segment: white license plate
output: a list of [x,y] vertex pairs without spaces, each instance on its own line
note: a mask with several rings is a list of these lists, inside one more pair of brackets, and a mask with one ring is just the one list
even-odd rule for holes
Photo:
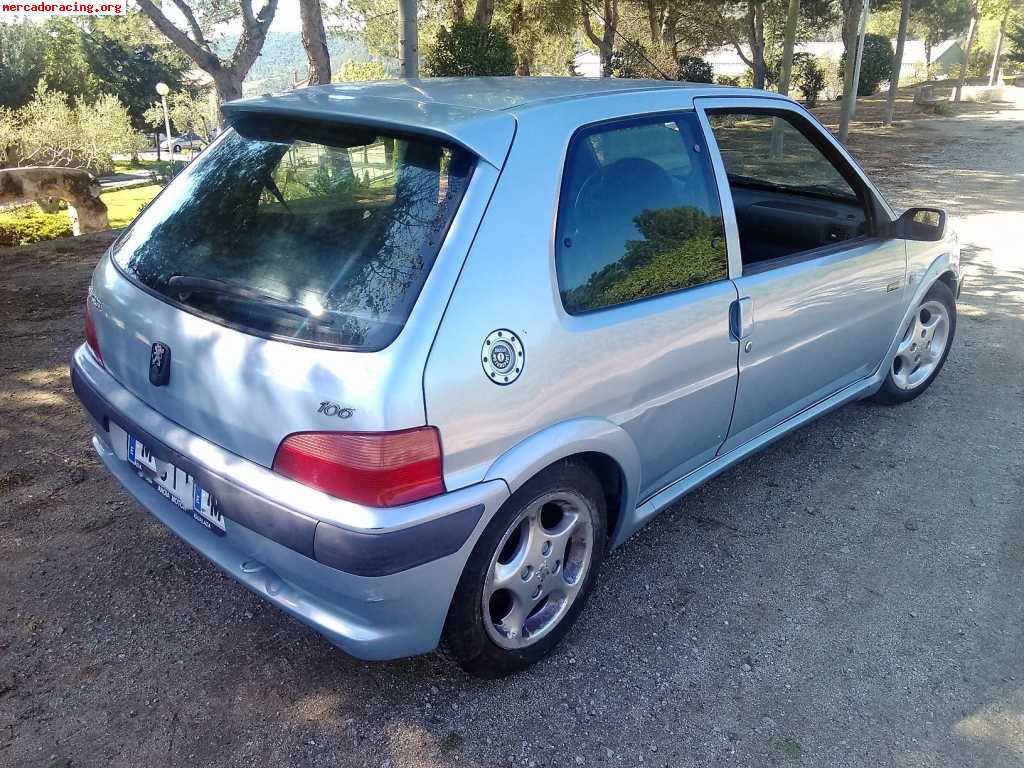
[[140,475],[154,486],[163,496],[188,513],[201,524],[217,533],[223,533],[225,529],[224,519],[211,495],[196,483],[194,477],[170,463],[157,459],[144,444],[128,433],[127,438],[127,460],[138,470]]

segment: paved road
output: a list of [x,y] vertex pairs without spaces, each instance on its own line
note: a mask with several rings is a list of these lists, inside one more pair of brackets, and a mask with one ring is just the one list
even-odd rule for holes
[[1020,766],[1024,761],[1024,378],[1024,112],[996,111],[966,119],[928,119],[894,134],[859,132],[853,146],[896,203],[942,202],[959,215],[969,267],[955,349],[929,394],[899,409],[854,403],[783,440],[687,497],[611,557],[584,616],[558,654],[525,675],[499,682],[469,680],[434,656],[377,665],[355,662],[225,578],[146,516],[99,468],[85,446],[86,426],[72,400],[62,366],[80,333],[82,286],[102,242],[52,246],[0,258],[0,338],[4,339],[0,392],[0,765],[127,766],[131,765],[494,766],[768,766]]

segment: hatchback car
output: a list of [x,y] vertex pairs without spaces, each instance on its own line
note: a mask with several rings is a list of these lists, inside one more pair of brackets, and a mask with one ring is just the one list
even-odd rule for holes
[[958,244],[939,209],[913,209],[897,217],[843,147],[802,106],[773,94],[705,85],[619,80],[512,78],[334,85],[233,102],[223,108],[230,127],[162,192],[110,248],[95,270],[87,302],[86,343],[74,353],[73,387],[95,422],[94,447],[110,472],[158,519],[235,579],[361,659],[387,659],[444,648],[470,673],[497,677],[523,668],[547,654],[569,630],[595,584],[605,554],[694,487],[779,437],[842,404],[871,396],[892,404],[918,397],[939,373],[953,340],[961,276]]
[[195,131],[190,131],[179,136],[175,136],[163,140],[160,145],[161,149],[169,152],[173,150],[174,154],[179,154],[185,149],[192,151],[198,151],[202,149],[207,145],[207,141]]

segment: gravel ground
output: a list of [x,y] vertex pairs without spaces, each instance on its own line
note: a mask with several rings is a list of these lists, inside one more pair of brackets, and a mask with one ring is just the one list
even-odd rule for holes
[[380,665],[356,662],[224,577],[149,517],[102,471],[87,445],[88,429],[67,382],[66,360],[81,336],[81,310],[88,273],[110,235],[4,252],[0,262],[0,766],[15,766],[569,766],[813,765],[818,766],[1020,766],[1024,761],[1024,520],[1021,500],[1024,489],[1024,344],[1024,112],[987,106],[966,117],[921,119],[886,130],[861,124],[852,147],[897,206],[938,201],[957,215],[969,265],[957,339],[945,369],[928,394],[900,408],[855,403],[799,431],[688,496],[610,557],[582,620],[554,656],[524,675],[495,683],[469,679],[434,655]]

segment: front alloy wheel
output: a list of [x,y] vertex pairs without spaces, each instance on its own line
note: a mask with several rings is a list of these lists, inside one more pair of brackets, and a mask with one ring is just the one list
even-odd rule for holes
[[948,286],[940,281],[933,285],[918,306],[896,349],[888,374],[875,399],[891,404],[909,401],[924,392],[939,373],[949,352],[956,330],[956,309],[954,297]]

